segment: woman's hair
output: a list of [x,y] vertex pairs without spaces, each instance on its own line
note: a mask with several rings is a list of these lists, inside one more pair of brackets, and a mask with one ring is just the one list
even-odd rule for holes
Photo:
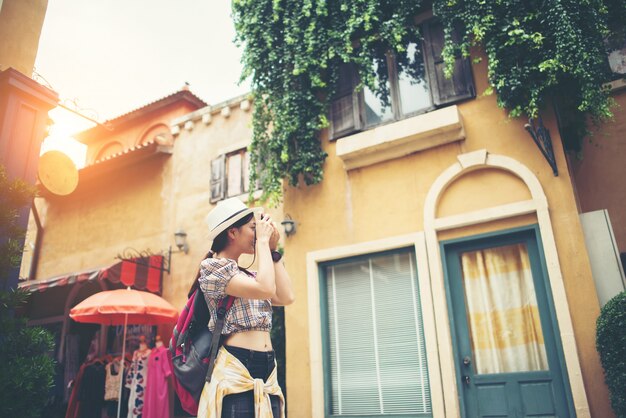
[[[204,256],[202,260],[213,257],[213,255],[223,250],[228,244],[228,231],[232,228],[239,228],[244,225],[248,223],[254,217],[254,213],[251,213],[234,223],[223,231],[214,239],[211,248],[208,253]],[[199,267],[197,272],[196,277],[188,293],[189,298],[193,293],[199,286],[199,279],[201,275],[201,267]],[[240,268],[242,270],[247,271],[246,269]]]
[[244,225],[248,223],[254,217],[254,213],[250,213],[227,228],[214,238],[211,250],[214,254],[220,252],[225,249],[228,244],[228,231],[232,228],[239,228]]

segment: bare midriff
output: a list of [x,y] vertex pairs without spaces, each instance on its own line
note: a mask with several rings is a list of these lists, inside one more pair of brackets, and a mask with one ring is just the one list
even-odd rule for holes
[[229,335],[225,340],[224,344],[232,346],[244,348],[257,351],[269,351],[273,350],[269,331],[264,331],[250,330],[252,331],[237,332]]

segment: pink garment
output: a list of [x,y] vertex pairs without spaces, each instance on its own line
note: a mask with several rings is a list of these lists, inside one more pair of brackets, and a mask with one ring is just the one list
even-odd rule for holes
[[145,394],[142,418],[165,418],[170,417],[169,393],[168,379],[172,372],[168,358],[168,350],[163,346],[152,350],[148,363],[148,379],[145,388]]

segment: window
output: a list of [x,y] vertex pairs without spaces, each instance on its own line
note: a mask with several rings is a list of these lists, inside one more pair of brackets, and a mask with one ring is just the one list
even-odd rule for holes
[[250,158],[246,148],[228,154],[224,154],[211,161],[211,202],[215,202],[226,198],[241,195],[249,192],[250,188],[249,179],[249,174]]
[[396,251],[322,264],[322,325],[324,332],[324,369],[329,371],[325,380],[326,415],[336,417],[346,416],[401,415],[409,417],[432,417],[426,353],[414,251],[406,250]]
[[468,59],[460,57],[455,60],[453,77],[449,79],[443,75],[444,63],[441,54],[444,42],[443,25],[435,20],[430,20],[420,26],[424,39],[419,48],[417,43],[410,43],[407,47],[405,58],[409,68],[404,69],[399,65],[397,56],[389,54],[386,61],[390,99],[390,105],[384,105],[368,87],[359,92],[354,91],[358,81],[354,67],[348,64],[342,65],[339,71],[338,89],[331,106],[331,138],[334,139],[388,122],[402,119],[475,96],[470,63]]

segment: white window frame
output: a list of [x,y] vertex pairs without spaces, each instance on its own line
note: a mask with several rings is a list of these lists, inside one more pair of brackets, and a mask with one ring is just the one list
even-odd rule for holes
[[418,232],[379,240],[345,246],[330,248],[307,253],[307,277],[311,382],[311,418],[323,418],[325,413],[322,333],[319,276],[320,263],[339,260],[350,257],[367,255],[385,251],[400,249],[412,246],[415,251],[422,312],[423,326],[431,395],[432,412],[435,417],[445,416],[440,370],[439,351],[435,326],[434,312],[424,233]]

